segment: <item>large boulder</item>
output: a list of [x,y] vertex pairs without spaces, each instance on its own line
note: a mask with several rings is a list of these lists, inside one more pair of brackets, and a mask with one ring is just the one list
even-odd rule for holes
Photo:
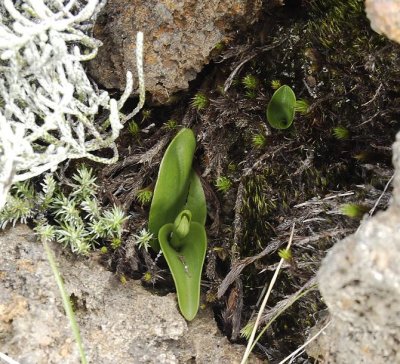
[[131,70],[135,75],[135,39],[138,31],[144,31],[144,67],[146,83],[146,89],[156,101],[165,102],[175,91],[188,89],[188,82],[194,79],[203,66],[209,62],[211,51],[219,44],[225,40],[233,29],[251,24],[256,21],[262,5],[262,0],[211,0],[207,1],[187,0],[109,0],[99,16],[94,29],[94,36],[103,42],[96,58],[89,64],[89,72],[96,81],[107,88],[124,89],[126,71]]

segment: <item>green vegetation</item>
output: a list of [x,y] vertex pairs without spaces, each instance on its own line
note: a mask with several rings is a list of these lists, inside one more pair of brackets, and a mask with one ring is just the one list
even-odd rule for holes
[[98,187],[92,170],[82,165],[72,177],[73,183],[69,185],[72,189],[68,194],[62,190],[58,181],[50,174],[45,175],[40,192],[35,191],[31,182],[17,183],[12,189],[5,206],[0,212],[0,225],[3,229],[9,224],[14,225],[18,222],[25,223],[32,220],[35,225],[34,230],[38,237],[47,241],[54,240],[70,248],[74,253],[86,255],[92,250],[96,243],[106,242],[110,243],[112,248],[120,246],[124,222],[128,219],[120,208],[115,206],[109,209],[103,209],[97,199],[97,191]]
[[351,218],[361,218],[368,210],[369,209],[365,206],[357,204],[350,203],[348,204],[344,204],[341,208],[341,213]]
[[297,100],[296,99],[295,108],[294,106],[295,112],[301,113],[299,114],[304,115],[308,114],[310,106],[307,100],[301,99]]
[[153,191],[147,188],[143,189],[142,189],[137,192],[136,197],[137,201],[142,205],[147,205],[151,202],[153,195]]
[[296,97],[292,89],[288,85],[284,85],[277,89],[274,93],[268,105],[267,110],[267,119],[269,123],[273,128],[278,129],[286,129],[290,127],[294,119],[296,102]]
[[149,242],[153,249],[157,251],[161,249],[169,267],[176,287],[179,306],[182,314],[189,322],[196,316],[200,301],[200,287],[201,275],[207,247],[207,238],[204,226],[206,219],[206,203],[203,189],[199,178],[192,168],[192,164],[196,142],[192,130],[184,128],[180,131],[171,142],[166,151],[161,162],[149,216],[149,231],[159,239],[154,239]]
[[128,126],[128,129],[132,136],[137,137],[139,135],[140,129],[139,125],[134,121],[131,121]]
[[332,133],[336,139],[340,140],[344,140],[349,139],[350,134],[348,129],[342,126],[338,126],[332,129]]
[[151,246],[151,242],[153,238],[153,234],[152,234],[148,231],[146,229],[142,229],[139,233],[140,234],[135,234],[133,235],[135,239],[135,243],[138,247],[139,249],[143,249],[147,252],[149,247]]
[[281,82],[278,80],[272,80],[271,83],[271,88],[275,90],[279,89],[281,86]]
[[246,90],[246,97],[250,98],[252,99],[256,97],[256,90],[258,87],[259,83],[258,79],[254,76],[250,74],[249,74],[242,78],[242,83]]
[[230,189],[232,185],[232,181],[227,177],[223,176],[221,176],[217,178],[215,182],[215,186],[219,192],[221,192],[225,193]]
[[278,252],[279,257],[283,259],[288,262],[290,262],[292,259],[292,253],[290,249],[280,249]]
[[252,139],[252,143],[253,147],[261,149],[262,148],[266,146],[266,138],[263,134],[259,133],[254,135],[253,135]]
[[209,103],[209,99],[208,98],[204,93],[200,92],[199,92],[195,94],[195,95],[192,99],[191,105],[196,109],[199,111],[204,109],[208,107]]
[[168,119],[170,120],[166,120],[168,121],[164,123],[164,128],[168,130],[175,130],[177,128],[178,124],[176,120],[174,119]]

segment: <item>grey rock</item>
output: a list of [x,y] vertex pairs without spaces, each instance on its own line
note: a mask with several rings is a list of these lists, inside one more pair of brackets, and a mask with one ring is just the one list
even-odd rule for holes
[[103,42],[103,46],[99,50],[97,57],[89,65],[89,72],[97,82],[108,88],[112,88],[122,90],[125,86],[125,79],[126,71],[130,69],[135,76],[136,71],[135,54],[135,42],[137,31],[144,31],[144,67],[146,82],[146,90],[152,95],[154,100],[160,102],[166,102],[175,91],[188,89],[188,82],[194,79],[203,66],[209,62],[211,52],[217,44],[226,40],[232,30],[251,24],[256,21],[262,5],[262,0],[211,0],[207,1],[187,0],[151,0],[147,1],[137,0],[109,0],[99,16],[94,29],[94,36]]
[[[66,252],[59,245],[53,244],[52,248],[55,252],[57,261],[68,291],[73,299],[77,318],[89,362],[98,364],[121,363],[239,363],[245,347],[230,344],[226,338],[220,333],[209,309],[202,310],[196,319],[188,324],[178,312],[175,294],[159,296],[145,290],[137,281],[128,280],[124,285],[112,274],[99,265],[94,258],[80,258]],[[79,357],[67,319],[64,313],[61,298],[42,246],[34,241],[32,231],[24,225],[19,225],[0,235],[0,351],[8,355],[22,364],[79,363]],[[251,362],[256,363],[262,362],[253,357]]]
[[331,249],[322,263],[319,273],[319,284],[320,290],[330,312],[332,323],[322,336],[309,348],[309,353],[315,356],[322,356],[326,363],[369,363],[373,364],[400,363],[400,233],[400,133],[393,148],[394,154],[393,159],[396,171],[394,182],[394,195],[393,202],[387,210],[363,221],[357,232],[338,243]]

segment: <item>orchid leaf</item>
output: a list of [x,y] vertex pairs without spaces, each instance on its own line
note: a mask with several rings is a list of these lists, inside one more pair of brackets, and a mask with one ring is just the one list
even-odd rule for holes
[[[158,236],[159,229],[165,224],[174,222],[175,219],[182,210],[187,200],[189,188],[192,164],[196,141],[192,130],[184,128],[177,134],[171,142],[166,151],[160,165],[158,176],[154,191],[149,217],[149,230],[154,236]],[[159,251],[159,243],[155,238],[150,244],[155,251]]]
[[199,307],[200,299],[200,286],[202,270],[206,253],[207,243],[206,233],[203,225],[196,222],[191,222],[189,232],[181,241],[180,250],[174,249],[170,241],[174,228],[174,224],[170,223],[165,225],[159,230],[158,239],[165,258],[172,274],[177,293],[179,307],[182,314],[186,320],[191,321],[196,315]]
[[201,225],[205,225],[207,214],[207,210],[205,197],[203,188],[199,177],[192,168],[190,175],[190,183],[189,190],[186,203],[184,209],[190,210],[192,214],[192,221],[200,223]]
[[284,85],[277,89],[274,93],[268,105],[267,110],[267,118],[269,123],[273,128],[278,129],[286,129],[290,127],[294,119],[296,102],[296,97],[292,89],[288,85]]

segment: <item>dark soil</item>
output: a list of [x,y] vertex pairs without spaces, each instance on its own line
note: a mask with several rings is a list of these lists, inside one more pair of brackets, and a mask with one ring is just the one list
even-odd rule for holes
[[[149,206],[140,204],[136,197],[139,190],[154,187],[159,163],[166,146],[180,126],[192,127],[197,136],[196,168],[201,176],[208,203],[209,218],[207,225],[209,245],[203,280],[204,304],[212,306],[221,328],[232,341],[246,342],[239,333],[258,310],[261,292],[269,282],[280,259],[277,251],[286,245],[294,224],[292,256],[284,265],[269,301],[263,324],[267,323],[289,296],[293,297],[303,288],[309,291],[281,315],[270,327],[260,341],[256,352],[276,363],[305,342],[309,330],[319,319],[325,308],[315,284],[314,278],[322,259],[332,244],[357,230],[363,212],[373,209],[372,213],[387,206],[390,189],[383,196],[378,206],[374,206],[392,175],[391,145],[400,126],[400,54],[398,46],[372,31],[364,13],[362,0],[285,1],[287,6],[266,10],[261,21],[215,49],[214,59],[192,84],[190,90],[175,97],[170,106],[148,107],[135,119],[142,131],[133,137],[126,127],[119,140],[120,162],[101,171],[106,200],[118,201],[133,216],[128,230],[133,233],[146,226]],[[131,235],[127,235],[124,246],[107,256],[107,262],[112,269],[126,276],[142,279],[145,284],[162,292],[174,290],[171,277],[162,258],[155,262],[155,256],[137,251]],[[271,85],[274,80],[292,87],[298,99],[305,99],[310,105],[307,115],[297,114],[292,127],[282,131],[271,129],[266,119],[266,107],[274,91]],[[209,105],[200,111],[190,105],[192,99],[199,90],[208,96]],[[215,184],[219,177],[227,177],[233,185],[225,192],[218,191]],[[342,205],[350,203],[358,210],[360,216],[352,218],[343,214]],[[243,81],[247,75],[256,80],[255,88],[246,87]],[[174,129],[164,124],[171,119],[177,120],[178,127]],[[230,86],[226,82],[235,69],[235,75]],[[305,354],[295,362],[309,362]],[[347,137],[337,136],[339,130],[346,131]]]

